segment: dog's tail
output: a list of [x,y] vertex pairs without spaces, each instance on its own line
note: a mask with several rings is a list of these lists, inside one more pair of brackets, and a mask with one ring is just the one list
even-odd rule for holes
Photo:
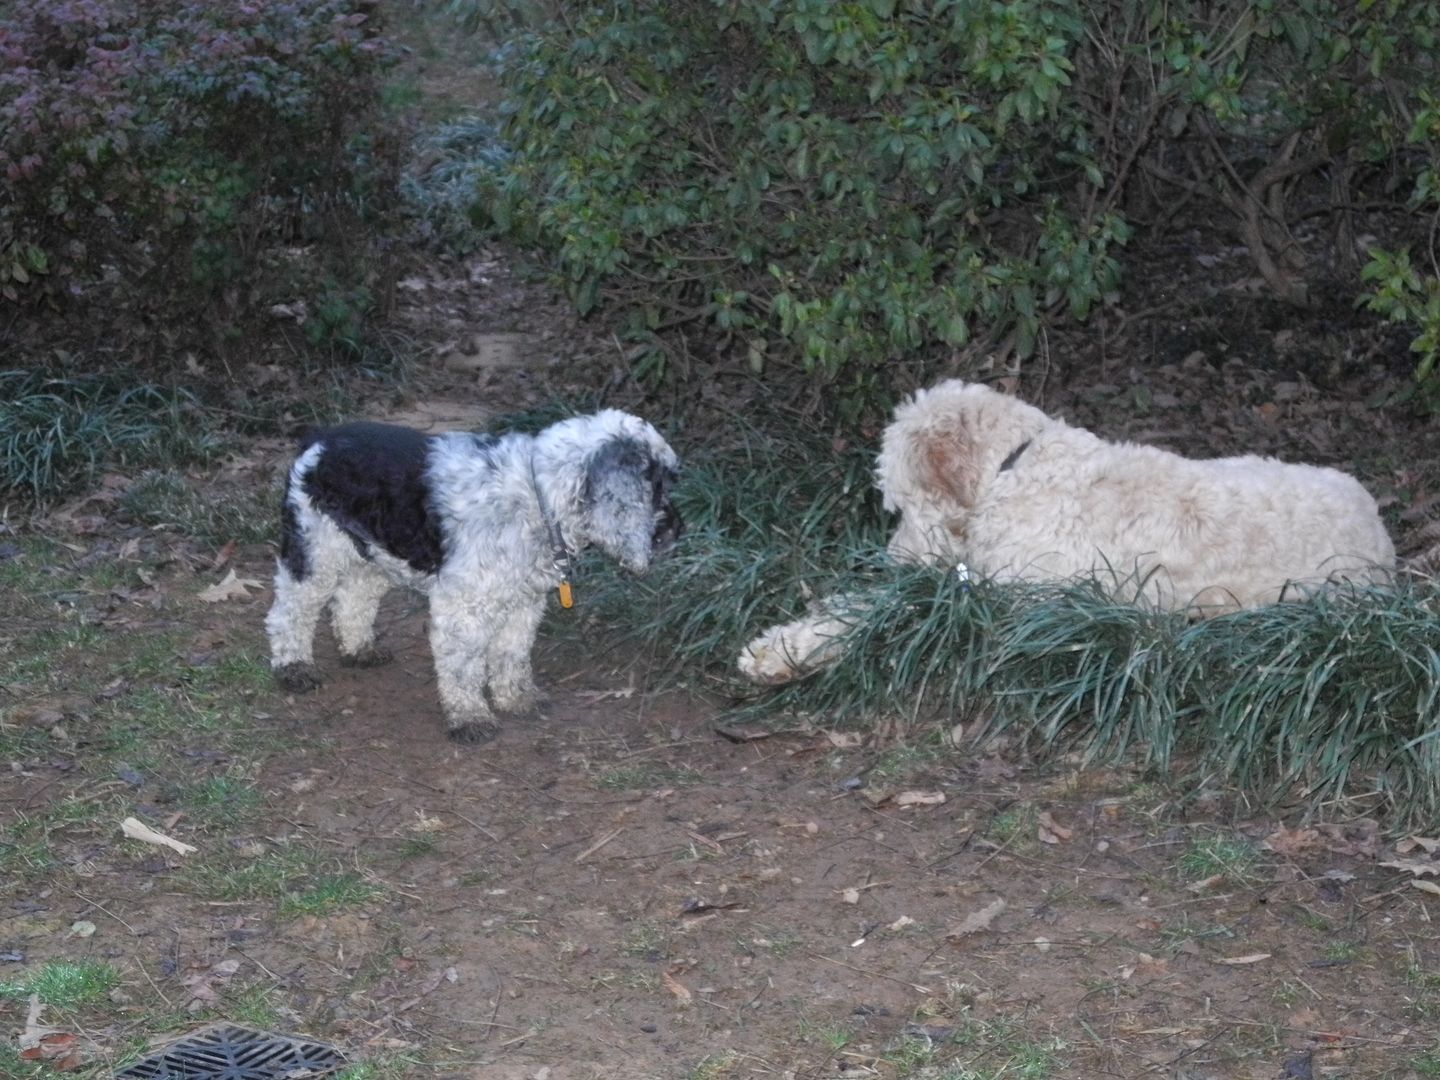
[[317,442],[323,438],[326,432],[326,427],[311,424],[301,429],[295,436],[295,451],[297,455],[302,454]]

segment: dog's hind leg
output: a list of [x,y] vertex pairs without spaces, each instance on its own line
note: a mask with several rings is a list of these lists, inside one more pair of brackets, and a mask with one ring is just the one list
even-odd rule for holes
[[331,613],[332,626],[339,645],[342,664],[355,667],[374,667],[388,662],[394,657],[390,651],[376,646],[374,624],[381,600],[393,585],[387,574],[370,563],[364,565],[343,576],[335,593]]
[[531,659],[531,654],[537,631],[544,612],[544,598],[537,598],[534,602],[512,608],[490,643],[488,659],[491,698],[496,709],[506,713],[523,713],[532,710],[540,703],[542,696],[534,681]]
[[483,599],[467,592],[456,593],[437,582],[431,593],[429,637],[437,676],[437,686],[449,737],[457,742],[476,743],[488,741],[498,733],[499,727],[484,693],[489,674],[487,661],[491,636],[495,633],[494,614],[483,607]]

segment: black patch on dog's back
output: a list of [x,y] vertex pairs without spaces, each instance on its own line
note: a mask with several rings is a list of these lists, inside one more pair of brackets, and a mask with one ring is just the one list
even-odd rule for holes
[[320,441],[325,446],[318,461],[303,479],[303,489],[315,505],[349,535],[363,555],[371,545],[382,549],[422,573],[435,573],[442,563],[442,544],[438,522],[433,512],[425,473],[431,437],[404,427],[359,421],[320,432],[310,442]]

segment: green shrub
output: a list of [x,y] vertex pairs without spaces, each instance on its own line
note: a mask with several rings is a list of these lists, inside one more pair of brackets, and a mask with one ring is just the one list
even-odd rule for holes
[[[1436,371],[1440,355],[1440,266],[1436,263],[1433,241],[1429,261],[1430,275],[1424,277],[1412,263],[1408,249],[1394,252],[1379,248],[1373,250],[1361,274],[1375,288],[1359,298],[1366,306],[1391,322],[1408,323],[1420,330],[1409,346],[1418,356],[1414,377],[1427,404],[1433,412],[1440,412],[1440,371]],[[1432,216],[1440,213],[1440,97],[1421,91],[1422,108],[1413,120],[1408,141],[1425,149],[1428,161],[1418,174],[1411,197],[1411,206]],[[1432,223],[1430,239],[1436,235]]]
[[[0,9],[0,167],[10,195],[0,206],[0,304],[102,313],[107,302],[141,315],[159,314],[181,332],[197,313],[214,343],[224,341],[240,323],[279,296],[290,297],[327,269],[353,287],[360,283],[376,244],[374,232],[394,202],[394,144],[378,108],[378,77],[393,57],[390,46],[373,32],[367,5],[355,0],[268,0],[247,4],[214,4],[191,0],[19,0]],[[283,258],[272,251],[283,243],[293,247]]]
[[617,4],[579,4],[563,24],[521,38],[507,76],[515,157],[506,177],[488,186],[489,211],[502,231],[553,250],[559,276],[582,313],[605,301],[620,304],[636,338],[698,319],[741,346],[753,370],[785,362],[862,394],[890,357],[965,345],[978,327],[1013,329],[1016,351],[1029,354],[1049,303],[1081,316],[1117,283],[1113,251],[1129,230],[1112,212],[1079,219],[1069,199],[1077,174],[1095,173],[1083,129],[1065,116],[1061,99],[1084,22],[1062,4],[931,5],[899,12],[893,0],[658,4],[625,0]]
[[[920,369],[955,354],[1015,361],[1033,352],[1047,323],[1085,317],[1116,290],[1132,218],[1158,233],[1199,223],[1233,233],[1274,295],[1297,304],[1309,303],[1311,280],[1332,262],[1354,274],[1357,204],[1415,166],[1406,133],[1440,87],[1435,55],[1437,3],[1120,0],[685,0],[570,3],[548,23],[529,7],[517,16],[505,79],[512,159],[497,177],[480,176],[482,203],[499,232],[548,251],[557,277],[582,313],[607,304],[622,318],[642,373],[664,369],[671,331],[692,331],[767,377],[795,371],[828,387],[846,417],[884,408],[895,361]],[[502,18],[508,5],[456,3],[465,15]],[[1293,230],[1302,215],[1335,228]]]

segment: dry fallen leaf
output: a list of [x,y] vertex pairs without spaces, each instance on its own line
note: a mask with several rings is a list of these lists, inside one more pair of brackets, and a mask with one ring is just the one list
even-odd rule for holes
[[946,794],[938,792],[904,791],[896,794],[893,798],[893,803],[898,807],[933,805],[943,804],[946,800]]
[[41,1036],[35,1044],[19,1052],[20,1060],[43,1062],[53,1070],[59,1072],[74,1071],[84,1064],[77,1048],[78,1036],[67,1032],[55,1032]]
[[832,747],[840,749],[855,748],[862,745],[862,736],[856,732],[842,732],[826,731],[826,738]]
[[887,929],[891,931],[898,931],[915,924],[915,920],[908,916],[903,915],[887,926]]
[[688,1005],[693,1001],[693,993],[677,980],[673,976],[669,971],[662,971],[661,976],[662,983],[677,999],[679,1004],[683,1006]]
[[1394,849],[1401,855],[1408,854],[1418,848],[1430,854],[1435,854],[1440,851],[1440,839],[1415,836],[1411,836],[1397,842]]
[[1440,886],[1433,882],[1422,880],[1411,880],[1412,887],[1435,895],[1440,895]]
[[1188,885],[1186,890],[1197,894],[1208,890],[1222,883],[1225,879],[1224,874],[1214,874]]
[[1440,876],[1440,861],[1413,859],[1395,859],[1378,863],[1382,867],[1398,869],[1416,875],[1435,874]]
[[1073,835],[1073,830],[1062,826],[1057,823],[1049,811],[1043,811],[1038,815],[1039,833],[1040,842],[1053,845],[1070,840]]
[[187,975],[181,979],[182,985],[186,987],[190,995],[186,1006],[189,1011],[196,1012],[219,1004],[219,995],[214,984],[225,985],[240,968],[240,959],[230,958],[219,962],[207,970]]
[[958,924],[947,931],[946,938],[956,938],[987,930],[996,917],[1006,909],[1007,903],[1003,897],[998,897],[989,904],[969,914]]
[[1340,855],[1378,855],[1381,839],[1378,823],[1364,818],[1344,823],[1322,823],[1303,829],[1278,828],[1261,842],[1261,846],[1287,857],[1294,857],[1308,852],[1320,850]]
[[1269,953],[1256,953],[1232,958],[1216,958],[1215,962],[1221,964],[1235,966],[1252,964],[1260,962],[1270,958],[1273,955]]
[[262,589],[262,584],[259,580],[237,577],[233,567],[220,582],[199,592],[196,597],[203,602],[214,603],[240,599],[248,599],[250,589]]
[[121,824],[122,833],[126,836],[159,846],[170,847],[182,855],[188,855],[198,850],[196,847],[170,837],[151,828],[135,818],[131,817],[123,820]]
[[860,892],[858,888],[851,887],[843,890],[841,894],[841,898],[844,903],[851,904],[858,904],[860,897]]

